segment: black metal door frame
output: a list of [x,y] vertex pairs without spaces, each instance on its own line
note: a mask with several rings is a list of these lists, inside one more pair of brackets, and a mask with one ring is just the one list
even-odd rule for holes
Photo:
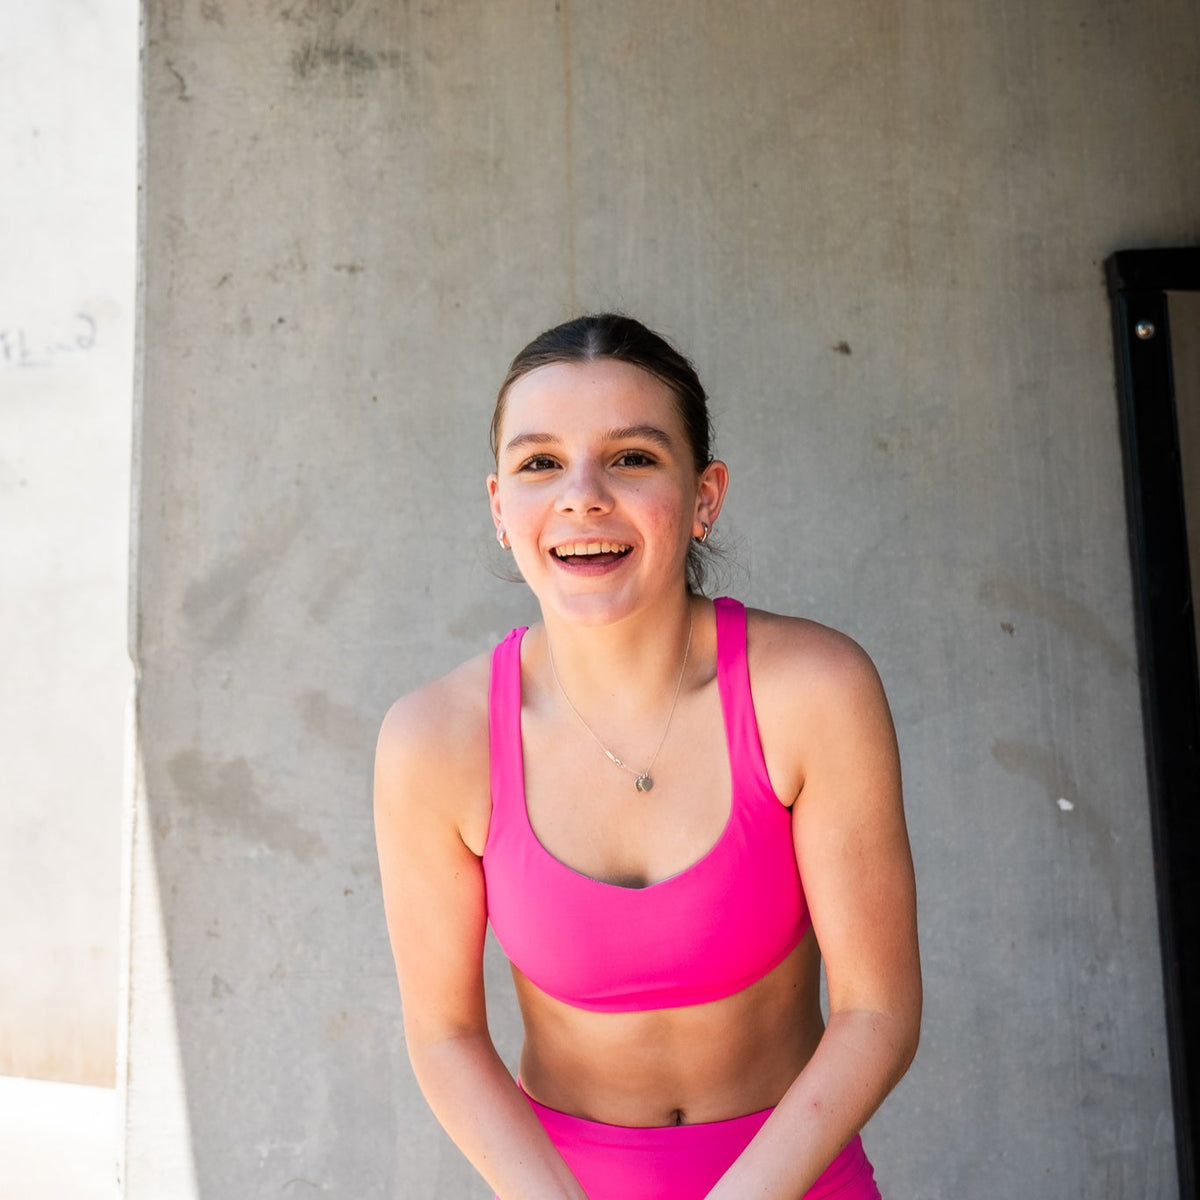
[[1200,1200],[1197,1123],[1200,1118],[1200,692],[1167,298],[1170,291],[1200,291],[1200,248],[1118,251],[1106,263],[1112,313],[1138,635],[1149,788],[1177,1154],[1181,1200]]

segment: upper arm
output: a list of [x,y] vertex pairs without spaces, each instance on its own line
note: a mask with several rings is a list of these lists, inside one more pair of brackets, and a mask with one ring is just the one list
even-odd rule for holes
[[400,984],[406,1036],[410,1051],[447,1037],[486,1031],[482,968],[486,910],[481,860],[468,846],[466,832],[487,796],[487,752],[486,707],[481,731],[476,704],[463,704],[454,689],[436,685],[396,702],[384,720],[377,745],[374,782],[375,828],[388,930]]
[[808,626],[778,655],[781,665],[775,676],[783,697],[795,776],[801,782],[793,808],[794,848],[816,936],[825,965],[831,1013],[853,1009],[880,1012],[897,1018],[915,1040],[921,1004],[914,873],[903,810],[897,740],[882,684],[870,659],[854,642],[833,631]]

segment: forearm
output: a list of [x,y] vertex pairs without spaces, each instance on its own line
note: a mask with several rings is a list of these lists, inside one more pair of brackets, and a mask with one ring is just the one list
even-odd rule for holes
[[551,1142],[487,1036],[450,1037],[418,1048],[410,1047],[410,1056],[419,1084],[433,1112],[457,1146],[503,1200],[587,1200],[586,1195]]
[[837,1154],[861,1128],[906,1071],[916,1049],[917,1021],[863,1010],[834,1014],[812,1057],[755,1138],[708,1195],[707,1200],[800,1200]]

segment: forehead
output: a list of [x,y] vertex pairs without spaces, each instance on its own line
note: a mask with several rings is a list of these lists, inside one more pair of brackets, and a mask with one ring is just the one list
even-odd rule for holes
[[672,436],[687,440],[675,395],[665,383],[639,367],[615,359],[598,359],[589,361],[554,363],[535,369],[512,384],[506,396],[500,434],[501,448],[509,438],[528,433],[571,433],[654,424]]

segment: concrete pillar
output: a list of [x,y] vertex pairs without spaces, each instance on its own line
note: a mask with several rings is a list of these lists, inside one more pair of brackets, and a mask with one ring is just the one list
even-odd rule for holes
[[0,285],[0,763],[0,1074],[112,1087],[115,1073],[120,912],[123,725],[132,676],[125,641],[136,235],[137,21],[128,4],[107,0],[85,6],[50,0],[6,11],[0,43],[0,230],[4,231]]

